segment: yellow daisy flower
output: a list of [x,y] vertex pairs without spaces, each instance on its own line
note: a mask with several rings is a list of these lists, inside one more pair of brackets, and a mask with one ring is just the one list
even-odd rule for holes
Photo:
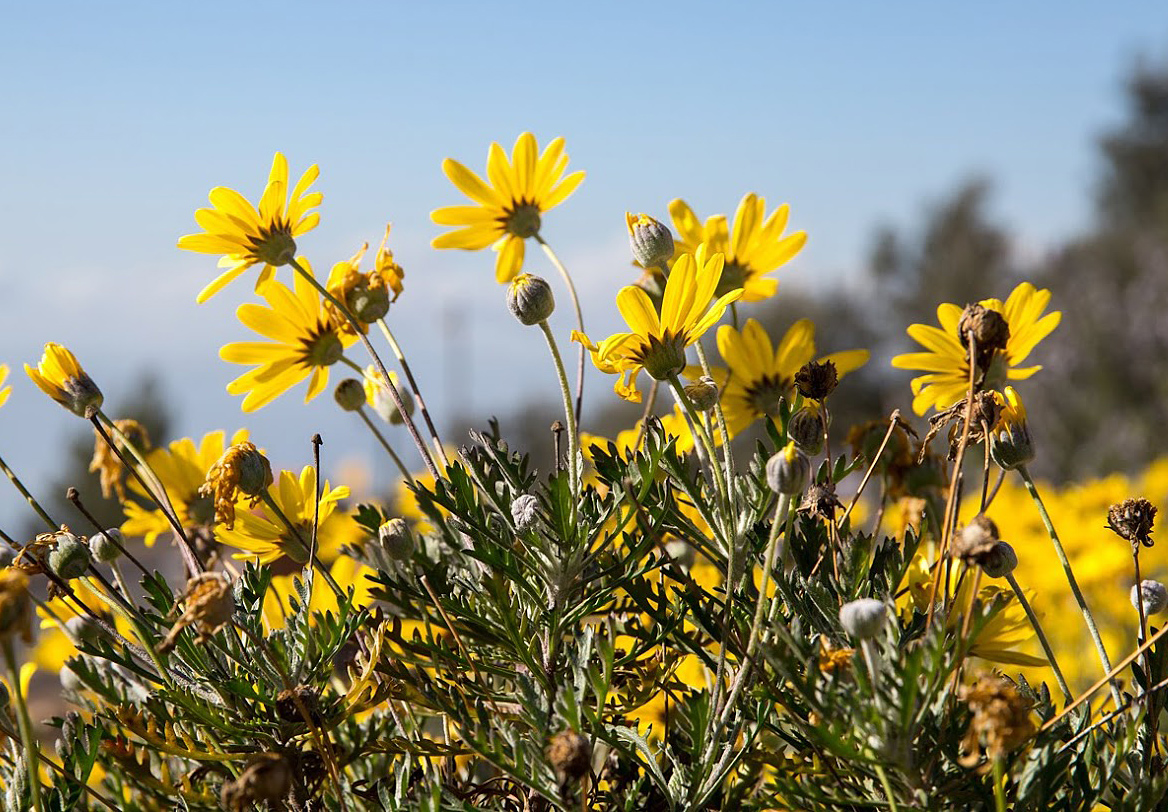
[[178,242],[178,248],[199,252],[224,255],[219,264],[227,269],[199,293],[196,302],[204,302],[255,264],[265,264],[256,282],[256,291],[273,276],[275,267],[287,264],[295,257],[295,238],[309,231],[319,223],[319,213],[309,211],[319,205],[324,197],[318,192],[308,193],[308,187],[318,178],[319,170],[315,164],[308,168],[288,196],[288,165],[283,153],[276,152],[267,183],[257,208],[235,190],[217,186],[208,194],[212,207],[196,210],[195,219],[204,232],[183,236]]
[[[240,428],[231,438],[231,442],[227,444],[224,430],[213,431],[205,435],[196,446],[192,438],[185,438],[172,442],[165,448],[157,448],[147,453],[147,461],[163,485],[180,522],[184,528],[211,528],[214,523],[215,508],[212,495],[199,493],[207,472],[222,456],[228,446],[248,441],[248,431]],[[126,537],[142,537],[146,546],[152,546],[160,535],[171,532],[171,525],[161,510],[144,507],[137,500],[125,500],[126,519],[120,528]],[[131,480],[129,486],[132,493],[141,499],[148,499],[137,480]]]
[[[968,349],[959,337],[958,328],[963,308],[957,304],[943,303],[937,309],[938,327],[916,323],[906,330],[927,351],[902,354],[894,357],[891,362],[894,368],[916,370],[929,373],[912,379],[913,411],[922,416],[931,407],[942,411],[964,398],[968,390],[970,374]],[[1043,313],[1051,298],[1050,290],[1038,290],[1028,282],[1023,282],[1014,289],[1004,303],[995,297],[981,301],[981,305],[1000,314],[1008,324],[1009,334],[1005,351],[995,351],[983,371],[982,389],[998,390],[1009,380],[1025,380],[1039,370],[1041,366],[1019,368],[1036,345],[1057,327],[1061,319],[1061,312]]]
[[[220,351],[221,360],[256,366],[227,385],[230,394],[247,394],[241,406],[244,412],[256,411],[311,375],[305,402],[312,400],[328,386],[328,367],[341,359],[344,349],[356,341],[354,334],[344,332],[322,304],[320,295],[310,283],[297,273],[294,283],[294,291],[274,279],[262,289],[261,296],[269,302],[269,307],[251,303],[242,304],[237,310],[239,321],[272,341],[237,342],[223,346]],[[313,271],[307,261],[303,257],[298,261],[310,275]]]
[[[314,515],[315,475],[312,466],[305,466],[298,477],[290,471],[281,471],[278,481],[269,486],[268,493],[284,515],[296,529],[295,535],[277,515],[272,515],[267,505],[260,505],[257,512],[241,512],[237,514],[233,529],[219,528],[218,541],[243,551],[234,555],[238,560],[255,556],[260,564],[271,564],[282,559],[297,571],[307,563]],[[351,516],[336,510],[338,502],[349,497],[351,491],[346,485],[332,488],[326,479],[321,492],[318,531],[318,555],[327,560],[335,556],[343,544],[356,542],[360,537],[360,528]]]
[[[729,433],[734,436],[750,426],[756,419],[776,416],[780,397],[792,397],[795,372],[816,356],[814,339],[815,325],[805,318],[791,326],[776,347],[760,322],[749,318],[741,332],[728,324],[720,327],[716,336],[719,351],[729,370],[714,370],[716,378],[724,382],[721,399]],[[840,376],[859,368],[870,359],[868,350],[854,349],[824,356],[819,362],[833,361]],[[686,370],[695,377],[701,374],[700,367]]]
[[783,204],[766,218],[766,199],[751,193],[743,197],[735,214],[733,229],[729,229],[725,215],[712,215],[703,226],[685,200],[676,199],[669,204],[669,210],[679,237],[676,246],[676,254],[693,253],[699,244],[708,243],[710,252],[722,252],[725,256],[725,266],[721,282],[714,295],[721,295],[736,288],[744,288],[743,302],[761,301],[775,294],[778,281],[765,275],[785,264],[801,250],[807,240],[804,230],[783,237],[789,216],[789,205]]
[[722,274],[723,256],[719,252],[708,258],[708,248],[702,244],[694,255],[686,254],[679,257],[669,275],[663,295],[660,316],[646,292],[637,286],[626,286],[617,295],[617,305],[631,332],[614,334],[597,345],[581,332],[573,330],[572,338],[588,348],[597,367],[607,373],[620,375],[614,387],[618,395],[633,402],[640,402],[641,396],[636,387],[636,378],[642,368],[656,380],[668,380],[685,369],[685,349],[694,343],[721,318],[728,306],[742,296],[741,288],[726,293],[710,304]]
[[50,342],[45,344],[41,360],[35,370],[30,364],[25,364],[25,371],[39,388],[61,405],[75,414],[88,419],[97,414],[103,402],[102,394],[97,386],[81,367],[74,355],[66,347]]
[[541,214],[560,204],[573,192],[584,178],[584,171],[578,171],[563,177],[568,161],[563,138],[555,138],[539,155],[536,139],[531,133],[523,133],[516,139],[511,159],[497,142],[491,144],[487,164],[488,185],[475,173],[449,157],[443,163],[444,174],[475,204],[444,207],[432,212],[431,219],[438,225],[460,227],[433,239],[432,246],[437,249],[456,248],[467,250],[481,250],[492,245],[498,254],[495,267],[497,283],[507,284],[518,274],[523,265],[525,239],[539,235]]
[[9,367],[5,364],[0,364],[0,407],[5,403],[9,396],[11,391],[11,386],[3,386],[9,374]]

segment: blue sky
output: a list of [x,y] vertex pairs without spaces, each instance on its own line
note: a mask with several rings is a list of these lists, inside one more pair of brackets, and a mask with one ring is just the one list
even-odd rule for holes
[[[0,358],[13,368],[14,394],[0,413],[0,453],[37,488],[48,480],[61,444],[81,426],[36,391],[20,369],[50,339],[72,347],[115,405],[144,369],[160,371],[183,435],[247,424],[278,466],[297,468],[308,458],[308,437],[319,430],[334,468],[343,458],[374,460],[382,482],[390,473],[356,425],[324,396],[304,408],[301,388],[256,415],[244,416],[223,387],[242,370],[216,357],[221,344],[251,337],[232,312],[254,294],[243,280],[201,307],[193,298],[215,271],[213,257],[178,252],[175,239],[196,229],[192,214],[215,184],[258,196],[274,151],[285,151],[295,174],[312,162],[321,165],[322,225],[299,242],[319,270],[380,238],[385,222],[394,222],[392,246],[407,272],[406,291],[390,317],[439,416],[470,409],[484,418],[532,395],[555,398],[554,379],[537,334],[511,321],[492,275],[492,254],[432,251],[430,209],[464,201],[439,170],[447,155],[482,169],[490,140],[510,146],[519,132],[565,137],[572,164],[589,175],[569,202],[545,216],[544,234],[568,263],[583,293],[589,332],[602,336],[618,327],[613,295],[630,278],[622,217],[626,208],[665,217],[668,200],[683,196],[701,216],[731,211],[748,190],[792,205],[791,224],[810,233],[806,250],[779,274],[784,286],[827,284],[857,287],[872,228],[879,222],[913,223],[926,203],[974,172],[997,180],[994,213],[1013,228],[1017,251],[1041,253],[1081,226],[1090,216],[1096,136],[1122,118],[1122,79],[1137,57],[1168,54],[1168,8],[1162,3],[758,3],[580,4],[216,2],[99,4],[42,2],[10,5],[0,32],[0,68],[4,76],[5,215],[0,220]],[[589,398],[611,398],[609,382],[591,372]],[[0,490],[0,522],[16,515],[16,495]],[[444,317],[462,325],[457,347],[439,329]],[[565,337],[570,326],[565,300],[552,325]],[[553,276],[544,259],[530,251],[529,271]]]

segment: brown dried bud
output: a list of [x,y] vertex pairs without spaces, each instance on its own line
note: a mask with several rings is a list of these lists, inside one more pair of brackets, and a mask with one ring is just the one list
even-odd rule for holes
[[1154,546],[1151,535],[1157,510],[1147,499],[1128,499],[1111,506],[1108,512],[1108,522],[1110,529],[1118,535],[1132,543],[1133,547],[1139,544],[1148,547]]
[[960,761],[965,766],[975,766],[981,759],[980,751],[983,746],[986,754],[991,760],[999,759],[1026,741],[1034,729],[1030,714],[1030,705],[1009,681],[999,676],[982,676],[973,685],[961,687],[960,698],[968,704],[972,715],[968,730],[962,745],[967,754]]
[[265,753],[254,757],[239,778],[224,784],[221,794],[222,807],[235,812],[261,801],[279,802],[287,796],[292,786],[292,767],[283,756],[275,753]]
[[321,718],[318,692],[311,687],[304,684],[282,691],[277,696],[276,707],[278,716],[285,722],[305,723],[305,713],[313,724],[319,723]]
[[961,559],[968,565],[980,564],[983,558],[991,552],[999,540],[998,528],[994,522],[983,514],[978,514],[963,528],[953,544],[950,553],[952,557]]
[[819,362],[815,361],[809,361],[794,375],[794,382],[798,392],[806,398],[818,401],[822,401],[834,390],[838,383],[838,373],[834,362],[830,361]]
[[798,510],[807,515],[827,521],[834,521],[835,511],[843,506],[835,494],[834,484],[828,483],[811,485],[806,492]]
[[557,774],[567,781],[577,781],[588,773],[591,765],[592,753],[588,738],[573,730],[565,730],[553,737],[547,749],[547,756]]
[[1001,314],[980,304],[971,304],[966,306],[958,325],[958,336],[963,346],[969,348],[971,339],[976,343],[976,362],[979,369],[987,370],[996,351],[1005,351],[1009,337],[1009,324]]
[[185,609],[157,650],[163,653],[172,649],[179,633],[183,628],[194,625],[198,633],[196,640],[200,644],[206,642],[210,636],[231,621],[235,606],[231,580],[224,574],[216,572],[206,572],[195,576],[188,581],[185,593],[179,599]]

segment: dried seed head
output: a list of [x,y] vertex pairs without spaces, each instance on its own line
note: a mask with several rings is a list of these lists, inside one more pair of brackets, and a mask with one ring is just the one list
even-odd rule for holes
[[554,312],[555,302],[551,288],[545,280],[532,274],[523,273],[514,278],[508,289],[507,300],[508,307],[517,320],[528,326],[536,325],[546,320]]
[[1131,543],[1134,547],[1140,544],[1147,547],[1153,546],[1151,535],[1157,510],[1148,500],[1141,498],[1136,499],[1127,499],[1110,507],[1108,514],[1108,523],[1111,530]]
[[713,378],[703,375],[695,382],[684,387],[684,391],[694,408],[703,412],[713,409],[718,400],[719,389]]
[[22,570],[15,567],[7,567],[0,571],[0,639],[7,640],[18,633],[25,642],[32,642],[31,627],[31,601],[28,589],[29,578]]
[[978,563],[985,574],[990,577],[999,578],[1004,577],[1014,571],[1018,564],[1018,557],[1013,547],[1005,541],[998,541],[992,548],[979,559]]
[[840,623],[848,634],[861,640],[873,638],[881,631],[885,624],[887,615],[887,606],[881,601],[869,598],[863,598],[844,604],[841,608],[839,614]]
[[983,514],[978,514],[963,528],[954,542],[950,553],[952,557],[959,558],[968,565],[979,564],[984,556],[991,552],[999,539],[998,527],[991,519]]
[[1161,613],[1168,607],[1168,589],[1160,582],[1151,579],[1142,581],[1137,592],[1137,588],[1134,584],[1130,593],[1130,600],[1133,606],[1138,609],[1137,600],[1142,599],[1144,616],[1149,616]]
[[365,406],[367,401],[365,388],[361,381],[353,378],[346,378],[339,382],[334,391],[334,399],[343,410],[354,412],[360,411]]
[[830,361],[819,362],[815,361],[809,361],[794,375],[794,382],[798,392],[806,398],[817,401],[822,401],[834,390],[838,383],[838,373],[834,362]]
[[167,652],[173,647],[179,633],[182,629],[193,625],[198,633],[196,643],[205,643],[211,635],[230,622],[235,610],[235,603],[231,581],[226,575],[216,572],[204,572],[189,579],[184,593],[179,600],[184,606],[183,612],[159,647],[160,652]]
[[292,783],[292,767],[283,756],[275,753],[265,753],[254,757],[239,778],[225,783],[221,793],[221,801],[224,808],[237,812],[257,802],[278,802],[285,798],[291,789]]
[[547,756],[557,774],[567,781],[577,781],[587,774],[590,768],[592,755],[588,738],[573,730],[565,730],[553,737],[547,748]]
[[48,554],[46,561],[49,570],[59,578],[66,581],[79,577],[85,573],[92,559],[88,543],[64,529],[54,535],[54,547]]
[[199,490],[200,495],[209,495],[213,497],[215,509],[215,520],[223,523],[228,530],[234,528],[235,506],[239,492],[250,498],[249,506],[255,507],[267,487],[273,483],[273,477],[269,461],[252,443],[245,441],[229,447],[207,473],[206,480]]
[[[278,716],[285,722],[296,723],[305,723],[305,712],[310,720],[314,725],[321,720],[319,694],[313,687],[301,684],[291,689],[285,689],[277,695],[276,707]],[[302,706],[304,713],[300,711]]]
[[103,563],[111,563],[119,558],[122,551],[120,546],[123,540],[121,532],[118,528],[107,528],[107,529],[90,537],[89,542],[90,551],[96,560]]
[[636,215],[626,212],[626,222],[628,231],[630,248],[634,258],[643,268],[664,267],[674,254],[674,239],[670,229],[654,218],[646,214],[642,213]]
[[978,368],[984,372],[988,369],[996,351],[1005,351],[1009,337],[1009,324],[1001,314],[980,304],[969,304],[964,310],[958,323],[958,336],[963,346],[968,349],[971,339],[976,342],[976,361]]
[[798,509],[802,513],[826,521],[834,521],[836,511],[843,506],[837,497],[832,483],[824,483],[822,484],[813,484],[808,488]]
[[824,444],[824,428],[823,421],[818,409],[811,407],[804,407],[793,414],[788,421],[787,436],[803,452],[809,456],[817,455],[822,451]]
[[967,754],[961,761],[964,766],[972,766],[980,761],[979,748],[983,748],[991,761],[1002,757],[1022,744],[1030,735],[1034,729],[1030,716],[1030,705],[1018,692],[1014,685],[1002,677],[988,675],[981,677],[972,685],[962,687],[959,695],[968,705],[973,715],[963,745]]
[[534,496],[527,493],[516,498],[512,503],[510,509],[512,518],[517,529],[521,532],[531,530],[537,526],[539,519],[538,506],[538,499]]
[[390,559],[396,561],[406,561],[413,555],[415,544],[409,525],[404,519],[395,517],[388,520],[380,525],[378,529],[378,540],[380,545]]
[[767,462],[765,472],[768,486],[776,493],[791,496],[801,493],[806,486],[811,474],[810,462],[805,454],[797,449],[794,442],[789,442],[784,448],[773,455]]

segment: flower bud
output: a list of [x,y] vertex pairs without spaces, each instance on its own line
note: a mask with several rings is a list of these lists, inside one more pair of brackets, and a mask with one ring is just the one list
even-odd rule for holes
[[797,449],[794,443],[790,442],[768,460],[765,471],[767,483],[771,490],[778,494],[793,495],[800,493],[805,488],[810,477],[810,462],[805,454]]
[[42,357],[36,368],[25,363],[25,371],[38,387],[61,405],[78,416],[89,420],[98,414],[103,402],[103,396],[99,388],[81,367],[74,355],[67,348],[51,342],[45,344]]
[[554,312],[555,303],[551,288],[545,280],[531,274],[522,273],[518,275],[511,283],[508,289],[507,304],[512,314],[523,324],[529,326],[538,324],[546,320]]
[[694,564],[696,560],[696,551],[692,544],[683,539],[673,539],[665,543],[665,551],[682,569],[688,571]]
[[870,639],[879,634],[886,622],[887,606],[881,601],[869,598],[863,598],[844,604],[841,608],[839,614],[840,623],[848,634],[859,639]]
[[[364,386],[366,401],[383,420],[392,425],[403,425],[405,420],[386,387],[380,373],[374,365],[368,365],[365,372]],[[414,401],[408,389],[402,386],[396,371],[389,371],[390,381],[397,392],[407,416],[412,416],[415,408]]]
[[642,213],[636,215],[626,212],[626,221],[629,237],[630,249],[635,260],[645,268],[660,267],[664,268],[674,253],[674,239],[670,229],[654,218]]
[[539,521],[538,500],[534,495],[525,494],[516,498],[511,505],[511,516],[518,530],[524,532],[535,528]]
[[994,578],[1000,578],[1012,573],[1018,564],[1017,554],[1011,545],[1007,542],[998,540],[988,552],[984,554],[978,562],[984,574]]
[[713,409],[718,400],[719,389],[713,378],[703,375],[695,382],[684,387],[684,392],[696,410],[703,412]]
[[91,554],[88,545],[71,533],[64,531],[55,534],[55,547],[49,552],[46,562],[50,571],[63,580],[71,580],[84,574],[91,563]]
[[573,730],[565,730],[553,737],[547,749],[547,756],[557,774],[567,781],[578,781],[587,774],[591,765],[592,753],[588,738]]
[[407,522],[400,518],[391,518],[378,527],[378,542],[390,559],[397,561],[405,561],[411,557],[415,548],[415,544],[411,531]]
[[954,542],[950,553],[952,557],[959,558],[969,564],[980,564],[982,558],[992,550],[999,540],[999,533],[996,524],[987,516],[983,514],[977,514],[960,532]]
[[120,546],[123,540],[121,532],[118,528],[109,528],[89,538],[89,545],[90,551],[96,560],[103,563],[110,563],[116,560],[122,553]]
[[334,391],[334,399],[343,410],[353,412],[360,411],[367,403],[366,391],[361,381],[351,378],[346,378],[338,383]]
[[990,443],[990,455],[994,462],[1004,470],[1013,470],[1032,461],[1035,455],[1027,421],[1026,410],[1013,387],[1006,386],[1004,395],[997,395],[1001,408],[997,422],[991,432]]
[[281,755],[276,753],[262,753],[252,758],[246,768],[238,778],[224,783],[221,792],[221,803],[224,808],[230,810],[241,810],[266,801],[280,804],[292,789],[293,775],[291,764]]
[[[1138,592],[1142,599],[1144,616],[1149,616],[1161,613],[1168,607],[1168,588],[1163,584],[1157,581],[1148,579],[1141,582]],[[1130,592],[1130,600],[1133,606],[1138,610],[1137,597],[1137,587],[1133,585]]]
[[1127,499],[1110,507],[1108,513],[1108,523],[1113,532],[1131,543],[1135,547],[1141,544],[1148,547],[1154,546],[1151,535],[1157,510],[1147,499]]
[[788,439],[795,443],[796,447],[809,456],[817,455],[822,451],[824,444],[824,428],[821,416],[817,410],[810,408],[804,407],[793,414],[788,421],[787,432]]
[[824,362],[809,361],[794,375],[794,382],[797,390],[803,397],[817,401],[822,401],[835,389],[838,383],[838,372],[834,362],[829,360]]
[[68,619],[64,625],[65,632],[72,640],[86,642],[94,642],[102,635],[102,629],[95,620],[88,616],[80,615]]
[[381,279],[374,279],[368,276],[362,276],[359,283],[346,290],[344,299],[346,306],[352,315],[359,321],[367,324],[375,322],[387,314],[390,304],[389,289],[383,284],[378,284]]

